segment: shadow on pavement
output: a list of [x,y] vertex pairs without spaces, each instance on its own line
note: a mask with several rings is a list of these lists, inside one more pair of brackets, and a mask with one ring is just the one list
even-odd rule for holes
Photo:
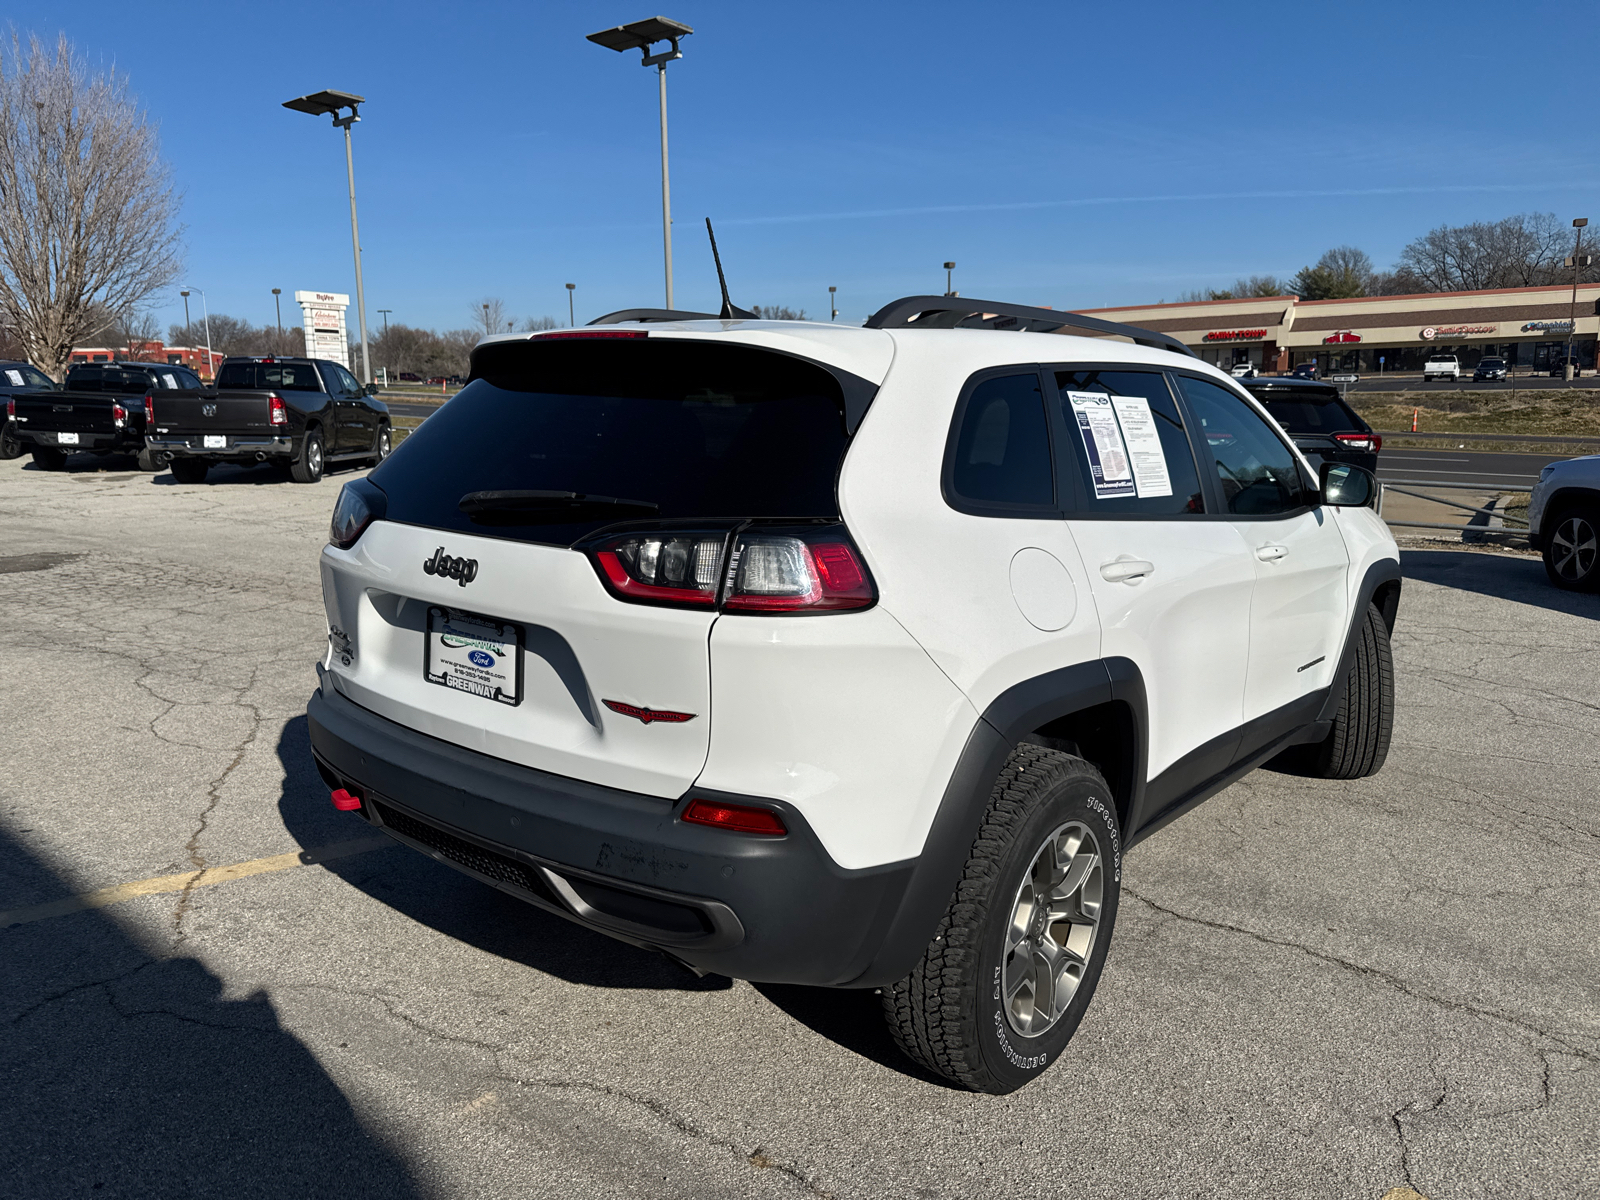
[[965,1091],[949,1081],[924,1069],[903,1054],[895,1044],[883,1015],[880,996],[873,990],[853,990],[756,983],[754,989],[792,1019],[847,1050],[904,1075],[951,1090]]
[[[1401,553],[1401,566],[1405,578],[1522,603],[1576,616],[1600,620],[1600,597],[1565,591],[1550,584],[1540,559],[1516,556],[1447,550],[1407,550]],[[1404,619],[1404,603],[1402,599],[1402,623]]]
[[[404,1163],[367,1129],[313,1055],[281,1025],[269,998],[260,994],[225,1000],[221,980],[192,956],[158,957],[140,945],[103,912],[91,911],[0,929],[0,1195],[19,1197],[82,1195],[142,1197],[335,1195],[403,1199],[421,1195]],[[67,895],[73,889],[15,840],[0,831],[0,881],[9,903],[45,902]]]
[[[323,866],[348,884],[415,921],[484,952],[573,983],[589,986],[653,990],[711,991],[731,988],[731,981],[721,976],[698,977],[664,957],[611,939],[521,901],[403,846],[396,848],[328,862]],[[357,815],[334,810],[311,754],[306,719],[303,715],[286,724],[276,749],[286,775],[278,808],[285,827],[304,849],[370,834],[372,828]]]

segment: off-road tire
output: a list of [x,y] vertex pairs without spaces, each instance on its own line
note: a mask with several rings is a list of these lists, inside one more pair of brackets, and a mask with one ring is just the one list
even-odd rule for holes
[[310,429],[303,436],[300,452],[293,460],[290,469],[291,478],[297,483],[316,483],[322,478],[325,466],[325,457],[320,430]]
[[1556,587],[1579,592],[1600,591],[1600,506],[1580,505],[1563,509],[1546,523],[1545,548],[1543,552],[1543,562],[1549,579]]
[[[1120,877],[1121,834],[1112,793],[1098,769],[1078,757],[1025,743],[1013,751],[994,784],[983,821],[949,905],[926,951],[907,977],[882,991],[883,1009],[896,1045],[921,1066],[971,1090],[999,1094],[1013,1091],[1040,1075],[1059,1055],[1081,1022],[1102,971],[1116,915]],[[1055,831],[1070,823],[1082,824],[1098,842],[1100,878],[1098,920],[1078,987],[1054,1024],[1035,1037],[1021,1037],[1010,1024],[1002,991],[1002,961],[1018,894],[1036,858]]]
[[182,484],[200,484],[206,479],[210,464],[202,459],[178,457],[171,460],[169,466],[175,481]]
[[1352,779],[1373,775],[1384,765],[1390,745],[1394,713],[1393,664],[1388,626],[1377,607],[1369,603],[1358,634],[1354,659],[1348,672],[1330,733],[1321,742],[1293,748],[1274,763],[1317,778]]
[[34,464],[41,470],[50,471],[58,471],[64,469],[67,457],[66,453],[57,448],[37,446],[32,448],[31,453]]
[[159,452],[146,448],[139,451],[137,457],[137,465],[140,472],[155,473],[161,470],[165,462],[165,456]]

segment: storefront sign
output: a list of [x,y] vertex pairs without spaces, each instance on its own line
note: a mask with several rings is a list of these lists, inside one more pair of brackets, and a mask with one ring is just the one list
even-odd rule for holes
[[1338,331],[1323,339],[1324,345],[1360,343],[1362,339],[1360,335],[1347,331]]
[[1498,326],[1493,323],[1483,325],[1465,325],[1423,328],[1420,332],[1420,337],[1425,340],[1432,340],[1438,337],[1472,336],[1496,333]]
[[1570,320],[1559,320],[1555,321],[1535,321],[1526,323],[1521,326],[1521,331],[1526,332],[1569,333],[1574,330],[1574,322]]
[[1202,341],[1211,342],[1250,340],[1257,340],[1264,339],[1267,335],[1267,330],[1262,329],[1245,330],[1215,331],[1206,333]]

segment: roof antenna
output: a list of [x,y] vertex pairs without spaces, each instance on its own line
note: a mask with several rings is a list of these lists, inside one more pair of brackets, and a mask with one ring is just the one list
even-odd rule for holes
[[731,303],[711,223],[709,217],[705,219],[721,290],[722,304],[720,319],[727,320],[742,318],[747,319],[760,319],[759,314],[736,307]]

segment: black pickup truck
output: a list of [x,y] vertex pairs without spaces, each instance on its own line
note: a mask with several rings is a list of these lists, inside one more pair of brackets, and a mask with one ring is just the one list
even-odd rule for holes
[[149,451],[165,456],[178,483],[202,483],[212,463],[272,462],[285,467],[296,482],[317,482],[327,465],[360,460],[376,465],[390,453],[391,423],[386,405],[374,398],[375,387],[361,385],[345,367],[330,361],[291,357],[229,357],[222,362],[214,389],[151,395],[147,415]]
[[182,366],[162,363],[108,362],[75,366],[68,373],[62,390],[14,394],[7,408],[14,413],[16,437],[42,470],[59,470],[65,465],[68,455],[77,452],[138,455],[140,470],[159,471],[162,460],[145,446],[146,398],[200,386],[198,377]]
[[13,397],[20,394],[60,391],[60,386],[41,371],[26,362],[5,360],[0,362],[0,406],[5,409],[3,422],[0,426],[0,459],[9,460],[20,456],[27,451],[15,433],[16,427],[11,402]]

